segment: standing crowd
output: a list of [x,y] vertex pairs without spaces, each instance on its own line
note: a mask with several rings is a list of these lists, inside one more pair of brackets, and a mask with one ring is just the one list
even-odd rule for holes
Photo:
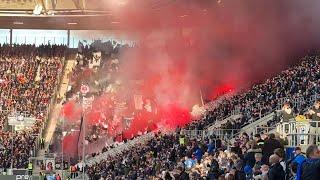
[[320,163],[320,151],[316,145],[310,145],[303,154],[300,147],[296,147],[292,153],[286,152],[284,146],[284,141],[274,134],[257,134],[253,137],[249,137],[246,133],[242,134],[240,139],[232,147],[228,147],[219,139],[214,136],[204,140],[196,139],[189,139],[180,134],[161,134],[159,133],[151,140],[134,148],[124,152],[115,157],[110,157],[94,165],[85,168],[91,180],[120,180],[124,179],[133,180],[142,180],[146,179],[163,180],[201,180],[250,180],[254,179],[259,180],[279,180],[290,179],[294,180],[309,179],[317,179],[319,173]]
[[[217,121],[222,120],[227,117],[229,117],[234,110],[239,110],[242,117],[239,119],[234,120],[222,125],[223,128],[230,129],[239,129],[261,118],[263,115],[268,114],[276,110],[283,99],[290,100],[300,98],[307,100],[315,95],[320,94],[320,58],[317,56],[307,56],[302,59],[300,64],[292,67],[282,72],[278,75],[265,81],[264,83],[253,85],[252,88],[243,93],[239,93],[236,95],[222,101],[220,103],[216,108],[210,110],[201,121],[196,121],[189,125],[188,129],[193,129],[202,130],[206,127],[213,124]],[[293,109],[294,114],[302,114],[304,109],[312,105],[306,101]]]
[[[40,134],[46,120],[49,110],[49,105],[55,93],[55,89],[58,84],[58,76],[62,71],[64,58],[67,48],[66,46],[50,45],[43,45],[36,47],[33,45],[7,45],[3,44],[0,48],[0,109],[0,168],[6,169],[11,167],[16,168],[26,168],[30,157],[35,155],[35,147],[37,138]],[[15,131],[8,126],[8,116],[18,118],[35,118],[36,120],[33,126],[19,131]]]
[[[173,135],[163,134],[157,134],[155,138],[115,157],[110,157],[92,166],[86,167],[87,173],[92,180],[109,179],[206,179],[210,180],[213,179],[267,179],[271,180],[284,179],[312,179],[316,178],[320,168],[318,158],[320,158],[318,147],[314,145],[309,146],[304,156],[300,148],[296,147],[293,154],[285,151],[285,141],[274,134],[257,134],[252,138],[244,132],[240,138],[231,147],[213,135],[205,140],[199,139],[188,139],[178,133]],[[274,78],[268,79],[263,83],[254,86],[245,93],[241,93],[223,101],[215,108],[211,109],[202,120],[191,123],[191,124],[185,128],[201,130],[227,116],[234,110],[239,108],[242,118],[221,126],[230,129],[240,129],[247,124],[252,122],[262,117],[262,115],[273,112],[281,103],[280,99],[294,99],[300,97],[306,100],[319,93],[320,93],[320,59],[316,56],[307,56],[302,59],[300,64],[284,71]],[[303,103],[293,109],[294,113],[301,114],[308,107],[312,105],[307,100]],[[275,123],[279,120],[273,120],[269,123]]]

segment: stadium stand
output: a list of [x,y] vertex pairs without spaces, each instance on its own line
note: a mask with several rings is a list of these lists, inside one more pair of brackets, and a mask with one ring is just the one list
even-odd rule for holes
[[[278,135],[255,132],[253,136],[244,132],[239,135],[233,146],[229,146],[230,142],[226,142],[214,134],[199,138],[199,136],[189,137],[183,135],[184,129],[177,133],[171,134],[157,134],[154,139],[149,140],[145,146],[139,146],[132,148],[130,152],[125,151],[123,154],[105,159],[87,167],[87,173],[91,179],[140,179],[250,179],[263,179],[267,178],[272,179],[285,179],[285,177],[295,178],[298,175],[297,166],[294,162],[298,155],[304,157],[301,153],[301,149],[295,148],[295,155],[285,154],[284,148],[287,142]],[[286,70],[277,76],[268,80],[264,83],[256,85],[246,92],[234,96],[224,101],[208,113],[203,120],[192,123],[185,129],[190,130],[201,130],[223,117],[228,117],[234,108],[239,108],[242,115],[241,119],[234,122],[228,122],[224,125],[225,130],[232,129],[239,130],[246,125],[256,121],[282,107],[283,104],[292,104],[290,112],[293,119],[296,114],[298,118],[302,116],[308,116],[313,119],[313,117],[308,110],[316,101],[315,108],[318,102],[317,99],[320,92],[319,84],[320,76],[320,64],[319,57],[315,56],[307,56],[302,59],[300,64]],[[270,121],[266,122],[269,126],[280,122],[284,123],[286,110],[282,109],[280,113],[281,119],[277,114]],[[311,146],[306,150],[308,158],[318,158],[316,154],[317,148]],[[302,174],[307,176],[305,170]],[[312,157],[308,153],[312,153]]]
[[[276,8],[271,1],[262,4],[255,2],[212,1],[154,0],[144,1],[112,0],[0,0],[0,45],[0,180],[26,179],[41,180],[89,179],[94,180],[174,180],[201,180],[250,180],[255,179],[284,180],[319,180],[320,156],[320,85],[320,56],[308,55],[295,62],[299,62],[278,74],[247,89],[218,94],[213,101],[205,104],[200,90],[202,106],[196,105],[200,118],[174,131],[164,127],[169,120],[162,124],[156,121],[162,117],[162,109],[153,96],[126,86],[127,80],[119,81],[118,76],[121,72],[120,56],[127,60],[142,59],[151,62],[174,58],[182,69],[188,66],[197,67],[199,61],[209,59],[218,62],[213,64],[207,63],[204,68],[186,70],[188,76],[198,76],[205,80],[201,84],[224,82],[229,80],[240,81],[256,71],[247,74],[247,67],[258,71],[260,66],[274,63],[282,57],[288,57],[318,47],[317,25],[313,3],[284,2]],[[137,39],[141,45],[140,53],[120,54],[131,46],[129,38]],[[139,86],[150,74],[142,68],[143,79],[129,79]],[[240,78],[227,77],[225,81],[223,71],[231,71]],[[207,73],[202,71],[216,71],[211,75],[215,80],[206,81]],[[135,120],[148,125],[141,127],[132,125]],[[276,70],[289,62],[284,60],[277,64]],[[302,7],[301,16],[297,16],[297,7]],[[180,74],[169,67],[165,71]],[[90,87],[90,91],[83,92],[82,87]],[[196,88],[203,89],[200,84],[193,83]],[[67,111],[67,102],[74,106]],[[73,51],[71,59],[67,58],[69,51]],[[67,113],[76,114],[68,120]],[[162,78],[161,68],[155,66]],[[142,120],[145,110],[149,116]],[[77,44],[78,40],[90,45]],[[196,63],[189,63],[188,59],[194,59]],[[153,59],[151,53],[160,57]],[[248,12],[248,7],[256,10]],[[104,44],[101,39],[109,39]],[[94,101],[100,98],[105,102]],[[239,72],[236,65],[241,65]],[[129,42],[129,46],[121,43]],[[66,45],[51,45],[62,43]]]
[[[316,147],[303,148],[302,146],[319,142],[318,123],[319,100],[320,88],[320,60],[318,56],[307,56],[301,59],[301,63],[260,84],[255,85],[250,89],[207,104],[208,113],[202,119],[172,133],[147,133],[126,142],[117,143],[103,148],[101,152],[86,160],[85,170],[91,180],[104,179],[216,179],[220,178],[231,179],[263,179],[267,177],[271,179],[281,179],[285,177],[308,176],[309,174],[297,167],[295,158],[299,155],[305,158],[299,151],[306,151],[308,158],[318,158]],[[0,74],[1,111],[0,128],[0,168],[27,168],[30,157],[35,156],[35,152],[49,113],[51,101],[55,96],[66,54],[67,46],[45,45],[37,47],[33,45],[1,45]],[[85,46],[77,55],[77,64],[71,77],[72,81],[72,89],[78,89],[93,59],[93,50]],[[34,118],[35,122],[29,129],[13,133],[8,127],[10,120],[19,120],[19,118]],[[102,61],[98,68],[89,68],[95,72],[103,71],[118,72],[118,64],[109,64],[110,61]],[[102,135],[99,130],[92,126],[86,138],[89,143],[94,143]],[[116,82],[111,81],[102,85],[89,78],[88,83],[93,84],[94,93],[99,94],[109,85]],[[127,46],[115,45],[110,41],[111,50],[105,59],[116,59],[117,53],[120,49]],[[299,124],[308,119],[312,119],[310,127],[303,129],[311,133],[306,137],[295,129],[301,129]],[[296,151],[293,159],[289,152],[290,148],[285,150],[288,145]],[[72,98],[77,92],[70,91],[67,98]],[[269,131],[282,133],[269,133]]]
[[[0,137],[1,141],[0,160],[0,168],[6,169],[9,168],[26,168],[30,157],[35,156],[37,146],[42,135],[42,131],[48,118],[52,99],[55,95],[55,91],[59,82],[59,77],[62,71],[66,50],[66,46],[50,45],[44,45],[37,47],[33,45],[3,45],[0,47],[1,59],[0,63],[1,75],[1,85],[0,89],[1,95],[1,122]],[[8,125],[10,117],[19,121],[19,117],[35,119],[35,123],[25,130],[17,132],[9,132]]]
[[[202,130],[210,124],[214,123],[216,120],[220,120],[231,115],[231,112],[236,109],[240,109],[240,113],[243,115],[241,119],[236,121],[228,122],[224,125],[226,129],[239,129],[246,125],[255,121],[279,108],[284,101],[285,100],[300,98],[310,99],[311,96],[320,93],[319,80],[320,76],[319,71],[319,57],[315,56],[307,56],[302,59],[301,64],[284,71],[276,77],[266,80],[265,83],[254,85],[251,89],[244,93],[241,93],[223,101],[218,107],[211,111],[206,115],[201,123],[197,122],[189,126],[195,129]],[[297,113],[311,105],[306,103],[299,106],[300,107],[295,107],[294,112]]]

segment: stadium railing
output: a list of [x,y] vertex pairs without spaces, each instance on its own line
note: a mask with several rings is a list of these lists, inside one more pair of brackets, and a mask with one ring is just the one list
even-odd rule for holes
[[278,123],[276,129],[278,130],[276,130],[282,137],[287,139],[288,141],[288,146],[293,147],[307,145],[317,143],[315,144],[320,144],[320,131],[319,126],[320,128],[320,122],[318,121],[313,121],[309,119],[306,119],[302,121],[297,121],[294,119],[292,119],[288,122],[282,123]]
[[[306,106],[306,108],[302,110],[304,110],[305,111],[312,106],[315,101],[320,98],[320,94],[315,93],[315,94],[310,96],[310,97],[297,96],[292,98],[286,97],[277,99],[278,103],[278,106],[270,111],[265,113],[258,118],[254,120],[253,121],[253,122],[242,127],[240,131],[232,138],[234,138],[244,132],[245,132],[248,134],[254,133],[256,130],[256,128],[257,126],[266,125],[268,121],[272,120],[273,119],[275,115],[279,115],[280,109],[281,111],[282,105],[289,99],[291,103],[292,101],[293,107],[299,108]],[[271,128],[267,130],[269,131],[273,129]],[[275,113],[276,111],[277,113],[277,114]]]
[[199,130],[182,130],[180,131],[180,135],[182,135],[190,139],[200,139],[202,140],[209,139],[212,137],[219,138],[219,139],[227,141],[232,137],[239,132],[239,129],[224,129],[219,128],[215,129]]
[[114,157],[122,153],[127,150],[129,150],[137,145],[146,143],[148,141],[154,137],[154,133],[152,132],[145,134],[135,138],[132,140],[127,141],[127,143],[123,143],[105,152],[94,157],[90,158],[86,160],[85,164],[90,166],[103,160],[108,158],[109,157]]
[[235,120],[240,118],[243,116],[239,113],[241,112],[234,112],[230,114],[232,115],[224,118],[223,118],[220,120],[215,121],[213,125],[212,125],[207,128],[208,130],[213,129],[217,129],[221,128],[222,125],[226,123],[228,122],[226,121]]
[[269,126],[256,127],[254,133],[253,132],[254,136],[256,134],[262,134],[260,133],[266,134],[273,133],[276,129],[276,125],[275,125],[268,127]]

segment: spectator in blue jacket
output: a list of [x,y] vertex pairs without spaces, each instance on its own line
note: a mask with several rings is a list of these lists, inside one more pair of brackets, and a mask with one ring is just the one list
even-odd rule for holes
[[303,164],[301,163],[307,158],[302,154],[301,149],[300,147],[296,147],[295,149],[294,156],[291,161],[291,162],[295,162],[299,165]]
[[200,147],[198,146],[196,146],[194,153],[195,156],[198,161],[201,161],[203,153]]
[[211,154],[214,152],[215,149],[215,147],[213,143],[213,142],[209,142],[208,144],[207,142],[207,151],[210,155]]
[[311,145],[307,148],[306,153],[307,159],[304,160],[298,168],[297,177],[296,179],[299,180],[318,180],[320,177],[320,152],[317,146],[318,145]]

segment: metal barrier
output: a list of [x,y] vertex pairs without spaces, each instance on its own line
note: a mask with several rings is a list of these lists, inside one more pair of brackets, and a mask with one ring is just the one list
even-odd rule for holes
[[203,140],[208,138],[208,139],[212,136],[213,136],[222,140],[227,140],[227,141],[237,133],[239,132],[239,129],[212,129],[208,130],[181,130],[180,134],[185,136],[186,137],[190,139],[199,139]]
[[99,137],[96,141],[87,143],[85,149],[85,154],[90,154],[99,152],[104,148],[106,144],[112,144],[113,142],[113,138],[110,137],[106,135],[102,137]]
[[254,136],[256,134],[261,134],[262,133],[267,134],[272,133],[270,132],[276,129],[276,126],[272,126],[270,127],[256,127],[254,132]]
[[249,134],[253,133],[257,130],[255,129],[258,125],[265,124],[271,119],[274,117],[275,113],[265,113],[261,118],[257,118],[257,119],[252,121],[252,122],[247,124],[240,129],[239,129],[238,133],[234,134],[232,138],[234,138],[238,136],[242,133],[245,132]]
[[185,136],[191,139],[204,138],[202,137],[203,135],[205,130],[181,130],[180,134]]
[[[320,94],[315,93],[315,94],[310,96],[310,97],[299,96],[285,97],[277,99],[278,103],[278,106],[270,111],[267,112],[261,115],[250,123],[249,125],[249,123],[242,127],[241,131],[239,131],[239,133],[232,137],[234,138],[239,135],[240,135],[241,132],[245,132],[249,130],[251,127],[254,128],[261,123],[266,123],[268,120],[269,119],[273,117],[272,112],[277,110],[281,110],[284,103],[285,102],[289,99],[293,102],[294,107],[303,108],[301,107],[307,106],[305,107],[310,107],[316,100],[320,98]],[[251,130],[251,132],[255,132],[257,130],[255,129],[253,130]],[[273,127],[272,127],[267,131],[272,130]],[[269,118],[267,117],[270,116]]]
[[205,128],[209,130],[214,129],[221,129],[221,126],[225,124],[226,122],[232,120],[230,121],[235,120],[240,118],[243,116],[240,114],[234,114],[236,115],[232,115],[220,120],[215,121],[212,125],[206,127],[208,128]]
[[144,135],[142,135],[133,139],[134,140],[127,141],[127,143],[124,143],[117,146],[108,151],[94,157],[86,160],[86,165],[88,165],[90,166],[103,160],[108,158],[109,157],[113,157],[119,155],[123,152],[127,150],[130,150],[131,148],[136,146],[140,144],[146,143],[146,142],[154,137],[154,133],[152,132]]
[[308,121],[301,121],[297,122],[294,119],[290,121],[285,123],[281,123],[277,124],[277,131],[280,135],[288,140],[288,145],[293,147],[297,146],[301,146],[311,144],[319,144],[320,142],[320,132],[319,128],[320,126],[320,122],[318,121],[306,120]]
[[222,140],[224,140],[229,141],[234,135],[235,134],[239,132],[239,129],[223,129],[219,128],[221,129],[217,129],[205,131],[204,136],[204,138],[209,138],[209,137],[214,135],[216,137]]

